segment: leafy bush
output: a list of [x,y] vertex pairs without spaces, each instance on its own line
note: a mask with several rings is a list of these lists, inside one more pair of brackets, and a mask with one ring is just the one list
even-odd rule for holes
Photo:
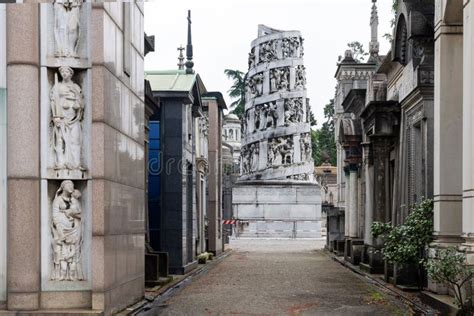
[[451,247],[446,249],[437,249],[435,257],[429,259],[426,265],[428,276],[435,282],[443,284],[449,288],[454,292],[457,305],[463,310],[472,305],[472,295],[467,295],[463,290],[464,286],[473,279],[473,268],[466,265],[466,255],[457,251],[454,247]]
[[384,242],[382,249],[384,258],[391,262],[401,264],[414,263],[416,264],[424,262],[424,252],[425,248],[432,239],[433,219],[433,201],[429,199],[423,199],[422,201],[414,205],[406,219],[404,224],[397,226],[393,226],[389,223],[374,222],[371,227],[372,229],[372,234],[374,238],[381,238]]

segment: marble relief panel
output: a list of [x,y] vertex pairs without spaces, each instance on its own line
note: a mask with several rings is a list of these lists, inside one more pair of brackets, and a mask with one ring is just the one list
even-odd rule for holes
[[91,272],[90,268],[91,254],[89,250],[91,246],[91,217],[90,182],[82,180],[41,180],[41,190],[47,194],[42,195],[41,228],[41,249],[42,291],[74,291],[91,289]]
[[87,179],[89,175],[89,138],[91,110],[90,106],[90,73],[86,70],[76,69],[66,66],[56,68],[42,68],[41,75],[42,79],[46,84],[42,85],[42,95],[41,100],[42,106],[41,117],[43,150],[42,155],[43,162],[42,173],[44,177],[55,179]]
[[65,1],[61,0],[55,0],[51,4],[40,6],[42,19],[41,20],[41,61],[42,65],[47,65],[51,67],[67,66],[81,68],[90,67],[89,52],[90,48],[89,43],[88,24],[90,26],[91,4],[80,0]]

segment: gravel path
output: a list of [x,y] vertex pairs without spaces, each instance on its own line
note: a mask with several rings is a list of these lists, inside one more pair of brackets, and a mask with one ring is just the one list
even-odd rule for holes
[[332,260],[321,249],[323,245],[323,240],[250,240],[241,239],[231,241],[232,254],[216,265],[204,274],[195,278],[189,285],[148,312],[147,315],[403,315],[407,312],[403,305],[392,298],[386,296],[353,273]]

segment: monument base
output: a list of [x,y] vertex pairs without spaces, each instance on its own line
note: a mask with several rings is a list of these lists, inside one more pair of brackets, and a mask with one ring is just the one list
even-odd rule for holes
[[265,183],[255,182],[242,182],[235,185],[232,192],[233,215],[238,221],[236,229],[237,236],[241,237],[284,238],[321,238],[321,200],[320,187],[317,183],[286,182],[276,181],[272,184],[265,180]]

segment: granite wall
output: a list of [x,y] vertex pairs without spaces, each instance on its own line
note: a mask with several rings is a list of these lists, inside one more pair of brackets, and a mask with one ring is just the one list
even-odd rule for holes
[[7,257],[6,250],[7,228],[6,224],[7,220],[7,204],[6,197],[7,191],[6,187],[7,183],[6,172],[6,130],[7,126],[6,97],[6,25],[6,9],[4,4],[0,4],[0,308],[5,304],[6,298],[6,263]]
[[[1,163],[7,161],[8,213],[0,203],[0,225],[8,225],[6,230],[0,226],[0,233],[8,231],[8,238],[0,236],[0,259],[7,258],[7,310],[94,309],[110,314],[123,308],[141,298],[144,292],[145,180],[144,143],[143,3],[84,3],[79,6],[77,54],[58,52],[58,40],[55,33],[57,8],[48,3],[40,4],[6,5],[6,13],[0,6],[0,65],[5,64],[2,49],[6,47],[6,65],[8,92],[5,103],[5,77],[0,73],[0,185],[0,202],[5,203],[4,175]],[[82,265],[84,277],[74,277],[69,263],[69,282],[51,277],[55,259],[51,250],[56,237],[51,234],[54,224],[54,203],[65,180],[72,181],[82,195],[81,230],[81,257]],[[53,94],[54,88],[62,85],[81,96],[67,102],[81,103],[82,117],[78,115],[80,136],[81,168],[51,168],[57,149],[52,147],[51,131],[54,127],[54,101],[65,97]],[[5,296],[4,276],[5,264],[0,260],[0,308]],[[72,83],[66,83],[61,68],[73,70]],[[7,159],[1,158],[5,153],[5,129],[7,129]],[[2,30],[6,20],[6,46]],[[5,121],[6,103],[9,115]],[[4,249],[7,238],[7,255]]]

